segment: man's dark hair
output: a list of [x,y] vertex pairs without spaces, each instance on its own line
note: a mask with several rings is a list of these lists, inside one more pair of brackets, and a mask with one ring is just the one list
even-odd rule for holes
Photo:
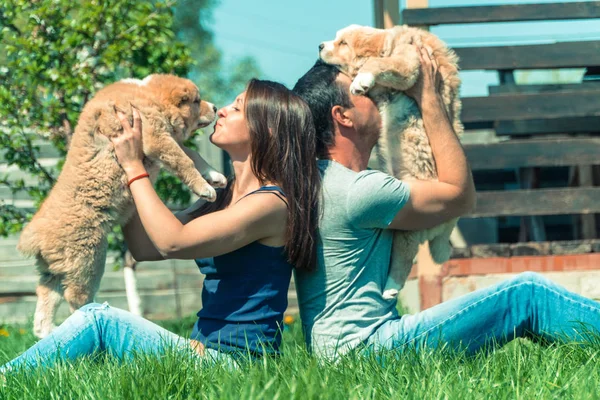
[[334,144],[333,121],[331,113],[331,109],[336,105],[349,108],[353,106],[347,91],[348,89],[343,87],[336,81],[339,71],[336,67],[326,64],[319,59],[312,68],[303,76],[298,80],[293,89],[293,91],[307,103],[312,113],[317,136],[317,154],[319,158],[328,158],[328,148]]

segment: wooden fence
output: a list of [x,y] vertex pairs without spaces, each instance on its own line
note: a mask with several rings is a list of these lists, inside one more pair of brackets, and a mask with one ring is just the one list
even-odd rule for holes
[[[194,262],[190,260],[167,260],[154,262],[142,262],[137,264],[136,273],[138,289],[142,302],[142,312],[145,317],[156,320],[174,319],[195,314],[201,307],[201,293],[203,278]],[[0,323],[24,323],[32,319],[35,308],[36,299],[35,290],[38,278],[33,260],[22,257],[15,249],[18,237],[11,237],[0,241]],[[109,256],[106,269],[96,301],[101,302],[108,301],[111,305],[128,310],[123,271],[114,269],[114,257]],[[295,288],[292,280],[289,292],[289,304],[287,314],[294,315],[298,313]],[[64,303],[59,307],[58,318],[63,319],[69,315],[68,305]]]
[[[190,260],[167,260],[156,262],[140,262],[135,269],[141,301],[142,312],[145,317],[157,320],[180,318],[194,314],[201,308],[201,293],[203,278],[194,262]],[[34,260],[25,258],[16,251],[18,236],[0,239],[0,323],[24,323],[31,320],[35,309],[36,298],[35,291],[38,278]],[[128,310],[123,271],[114,271],[115,257],[109,255],[106,265],[106,269],[96,301],[102,302],[108,301],[111,305]],[[9,188],[0,186],[0,201],[26,209],[33,209],[33,200],[24,192],[13,195]],[[41,143],[39,160],[44,166],[51,168],[56,164],[59,155],[53,147],[46,143]],[[30,176],[14,167],[8,167],[0,153],[0,174],[7,174],[13,179],[23,178],[28,184],[34,182]],[[212,164],[218,165],[221,155],[211,151],[207,143],[201,142],[199,146],[201,151]],[[298,313],[295,289],[293,280],[289,292],[289,305],[287,313],[294,315]],[[62,303],[58,312],[58,319],[63,319],[70,314],[66,303]]]
[[[475,289],[474,279],[492,274],[505,274],[528,270],[547,272],[588,271],[587,278],[597,282],[600,263],[596,213],[600,213],[600,113],[600,82],[591,80],[600,68],[600,41],[595,40],[523,45],[479,46],[456,48],[462,71],[480,70],[497,72],[499,85],[489,86],[487,96],[462,98],[463,108],[461,118],[468,132],[493,131],[495,137],[491,143],[465,144],[465,150],[474,174],[478,192],[476,209],[465,219],[491,218],[497,222],[518,218],[520,225],[510,241],[518,242],[471,246],[455,250],[452,260],[442,266],[433,264],[425,246],[421,252],[410,283],[420,295],[419,309],[427,308],[451,297],[445,289],[453,279],[461,278],[466,286]],[[477,24],[472,33],[476,35],[483,29],[482,24],[533,21],[551,21],[600,18],[600,1],[558,3],[427,8],[427,0],[407,0],[407,8],[401,12],[402,23],[426,28],[450,24]],[[519,85],[515,78],[515,70],[555,70],[562,68],[586,68],[587,74],[581,82],[565,84]],[[378,0],[382,24],[401,17],[395,5],[385,7],[394,1]],[[569,227],[555,226],[557,218],[570,218]],[[565,179],[558,179],[556,167],[564,167]]]

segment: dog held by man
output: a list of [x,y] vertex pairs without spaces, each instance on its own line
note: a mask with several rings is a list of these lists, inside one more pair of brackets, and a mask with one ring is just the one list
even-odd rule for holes
[[[415,45],[422,45],[431,50],[432,57],[439,66],[438,73],[442,76],[440,93],[454,131],[459,136],[464,130],[459,118],[461,107],[459,95],[460,80],[458,74],[457,55],[436,36],[429,32],[413,27],[399,26],[386,30],[354,25],[338,30],[335,40],[321,43],[319,53],[321,60],[336,67],[353,80],[350,89],[353,95],[368,95],[376,104],[381,115],[382,127],[376,150],[380,167],[389,174],[406,182],[412,179],[437,180],[438,175],[433,155],[418,106],[414,100],[402,92],[414,86],[418,76],[420,63]],[[456,224],[457,218],[432,228],[416,231],[399,231],[394,234],[392,257],[389,276],[384,292],[384,298],[391,299],[397,296],[411,269],[420,244],[428,240],[433,261],[440,264],[448,260],[451,252],[450,235]]]

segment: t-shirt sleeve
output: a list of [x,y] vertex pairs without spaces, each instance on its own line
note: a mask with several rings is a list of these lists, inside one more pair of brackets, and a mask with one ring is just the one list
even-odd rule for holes
[[409,198],[410,194],[410,188],[407,183],[397,179],[380,171],[372,170],[367,170],[358,174],[347,193],[346,204],[347,215],[351,224],[358,228],[387,228],[401,208],[405,205]]

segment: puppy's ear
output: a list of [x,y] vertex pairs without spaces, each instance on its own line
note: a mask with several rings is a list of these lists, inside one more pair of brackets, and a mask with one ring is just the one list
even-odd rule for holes
[[170,98],[170,99],[173,105],[179,106],[185,102],[187,102],[190,100],[190,96],[189,92],[185,89],[181,88],[175,88],[171,91]]

